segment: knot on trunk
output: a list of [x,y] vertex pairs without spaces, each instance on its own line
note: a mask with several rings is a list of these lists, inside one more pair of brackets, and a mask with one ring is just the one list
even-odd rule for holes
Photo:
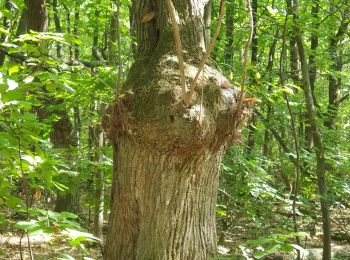
[[[220,71],[213,66],[206,66],[198,82],[191,108],[187,108],[183,103],[176,55],[163,55],[157,60],[153,60],[148,63],[138,62],[132,68],[125,86],[134,93],[125,95],[121,98],[117,98],[113,106],[112,112],[107,129],[108,135],[112,141],[117,142],[123,138],[127,138],[140,144],[152,147],[160,152],[183,155],[192,155],[204,149],[218,150],[229,145],[238,138],[237,132],[240,124],[249,112],[249,108],[245,106],[238,115],[237,110],[237,100],[240,92],[224,77]],[[185,64],[186,68],[185,74],[188,86],[194,77],[197,70],[196,64]]]

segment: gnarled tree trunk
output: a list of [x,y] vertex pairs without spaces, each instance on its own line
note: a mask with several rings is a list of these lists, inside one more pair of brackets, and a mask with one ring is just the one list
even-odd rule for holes
[[[138,54],[124,87],[129,92],[121,98],[117,96],[106,131],[113,144],[114,150],[114,173],[110,219],[105,252],[105,259],[205,259],[216,254],[215,208],[220,162],[226,150],[233,141],[237,139],[237,129],[247,109],[237,114],[236,101],[239,92],[234,89],[220,87],[224,82],[228,81],[214,65],[206,65],[198,84],[191,107],[187,107],[182,103],[178,66],[173,37],[166,12],[165,1],[134,0],[133,5],[137,32]],[[174,2],[180,23],[181,40],[184,48],[185,72],[187,84],[194,78],[205,47],[204,13],[208,0],[179,0]],[[142,17],[153,11],[157,12],[157,16],[147,23],[142,23]]]

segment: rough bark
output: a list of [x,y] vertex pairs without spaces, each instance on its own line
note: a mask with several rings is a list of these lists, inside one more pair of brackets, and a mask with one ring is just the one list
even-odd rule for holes
[[28,30],[31,30],[39,32],[47,32],[48,30],[48,11],[46,7],[46,0],[25,0],[26,10],[27,14],[26,15],[27,26]]
[[[192,108],[186,109],[181,100],[181,91],[175,77],[177,73],[175,64],[171,65],[175,60],[174,56],[163,57],[164,60],[158,62],[156,75],[146,71],[132,74],[126,84],[133,85],[131,78],[141,81],[134,85],[135,96],[123,101],[115,102],[109,133],[114,143],[115,161],[112,204],[106,250],[106,259],[204,259],[215,254],[216,241],[215,226],[215,203],[219,165],[225,150],[236,137],[237,120],[234,116],[234,90],[220,89],[218,79],[213,84],[206,80],[203,105],[198,95]],[[172,74],[163,76],[161,71]],[[214,69],[212,73],[219,75]],[[144,66],[152,68],[151,64]],[[147,78],[153,79],[151,83]]]
[[115,181],[110,227],[111,230],[118,230],[118,234],[108,237],[106,258],[111,259],[206,259],[208,255],[215,255],[216,246],[215,219],[216,188],[218,183],[218,169],[223,151],[214,154],[206,149],[193,158],[188,158],[187,162],[182,160],[181,156],[173,156],[168,153],[162,153],[157,149],[147,148],[129,141],[119,142],[119,150],[115,151],[118,174]]
[[17,27],[16,34],[15,36],[17,37],[25,33],[26,33],[27,27],[27,25],[26,20],[27,20],[26,16],[27,14],[26,9],[22,9],[24,10],[22,11],[20,19]]
[[77,185],[78,187],[79,183],[71,183],[70,181],[70,186],[71,186],[68,192],[62,193],[58,193],[56,200],[55,206],[54,210],[57,212],[71,212],[75,214],[79,214],[81,212],[80,203],[80,194],[78,188],[74,187]]
[[[66,155],[71,164],[72,160],[69,150],[71,146],[75,146],[76,142],[73,133],[73,128],[66,110],[61,111],[54,111],[60,117],[57,121],[53,123],[53,130],[50,136],[51,141],[53,144],[55,149],[59,150]],[[58,212],[66,211],[78,214],[80,213],[80,203],[79,182],[79,178],[74,178],[67,176],[63,176],[60,181],[69,188],[67,191],[62,192],[58,192],[55,205],[55,211]],[[57,100],[55,101],[51,100],[52,103],[60,104],[62,101]]]
[[[137,32],[138,54],[123,88],[131,89],[133,93],[117,99],[113,105],[110,121],[106,131],[113,144],[114,152],[114,170],[111,205],[111,211],[105,253],[105,259],[207,259],[216,253],[215,206],[220,162],[227,148],[237,137],[237,131],[246,109],[239,115],[235,115],[238,92],[233,88],[224,89],[219,86],[227,80],[214,65],[206,65],[193,99],[193,104],[189,109],[182,103],[177,60],[174,49],[174,42],[163,2],[139,1],[133,1]],[[204,10],[208,1],[196,1],[180,0],[173,3],[181,21],[180,28],[185,55],[185,72],[188,82],[195,77],[205,43],[204,38]],[[153,10],[157,9],[157,18],[146,24],[141,24],[141,17]]]

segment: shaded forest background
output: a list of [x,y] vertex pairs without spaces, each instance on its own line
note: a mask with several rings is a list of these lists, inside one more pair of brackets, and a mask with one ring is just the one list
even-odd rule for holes
[[[230,149],[222,163],[217,206],[217,229],[220,254],[254,256],[258,258],[277,253],[288,253],[301,247],[322,247],[322,240],[327,236],[339,245],[350,242],[350,49],[350,2],[345,0],[329,1],[301,1],[299,8],[299,18],[295,15],[292,1],[252,0],[253,36],[249,49],[248,78],[245,88],[250,103],[254,103],[252,115],[243,127],[239,143]],[[70,1],[66,0],[39,1],[46,7],[41,9],[18,0],[0,0],[0,235],[21,237],[21,245],[27,242],[26,234],[43,232],[58,235],[73,247],[77,247],[80,255],[90,256],[91,251],[83,242],[102,244],[108,218],[112,177],[112,148],[103,131],[104,121],[108,119],[108,106],[117,97],[125,95],[123,84],[136,52],[135,31],[131,3],[127,0]],[[249,19],[244,1],[227,1],[223,24],[211,57],[235,86],[241,85],[244,46],[249,36]],[[305,74],[311,90],[315,120],[311,122],[305,100]],[[214,33],[221,3],[214,0],[210,29]],[[306,59],[303,64],[297,37],[302,32]],[[324,212],[330,208],[329,222],[332,228],[325,234],[322,227],[328,219]],[[157,13],[152,10],[144,16],[144,23],[150,22]],[[35,27],[40,17],[47,19],[46,26]],[[315,139],[313,123],[317,125],[320,140]],[[323,159],[323,173],[319,171]],[[0,256],[7,250],[0,248]],[[321,211],[320,200],[325,204]],[[35,14],[40,9],[46,13]]]

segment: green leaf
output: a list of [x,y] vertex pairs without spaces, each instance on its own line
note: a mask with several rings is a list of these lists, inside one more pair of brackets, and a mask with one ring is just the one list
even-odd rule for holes
[[52,182],[52,183],[58,190],[63,191],[64,191],[68,189],[68,187],[60,183],[53,181]]
[[9,144],[9,140],[3,135],[5,134],[0,132],[0,146],[5,146]]
[[0,28],[0,33],[1,33],[5,34],[10,35],[10,32],[7,30],[1,27]]
[[284,253],[289,253],[293,251],[293,249],[294,249],[292,245],[288,244],[282,244],[281,247],[281,251],[286,252]]
[[11,75],[16,73],[20,71],[20,65],[17,64],[12,66],[8,69],[9,72],[10,77]]
[[259,251],[254,253],[254,257],[257,259],[260,259],[266,256],[267,254],[267,253],[263,251]]
[[8,102],[4,103],[4,106],[8,106],[12,105],[17,106],[20,108],[22,108],[28,110],[32,108],[30,107],[32,107],[30,102],[17,100],[15,100]]
[[76,219],[78,216],[70,212],[61,212],[61,214],[60,212],[61,216],[65,218],[69,218]]
[[70,241],[69,244],[74,247],[74,246],[78,246],[82,242],[87,240],[86,237],[82,236],[81,237],[77,237]]
[[54,220],[56,220],[60,219],[60,213],[55,212],[48,210],[47,213],[48,217]]
[[29,235],[33,235],[43,233],[44,231],[45,226],[39,225],[37,226],[36,226],[32,228],[29,229],[28,232]]
[[273,16],[277,16],[276,15],[278,11],[270,6],[268,6],[267,9],[269,13]]
[[13,196],[11,196],[8,198],[7,205],[8,207],[13,209],[18,205],[23,205],[23,203],[21,199],[17,197]]
[[289,94],[294,95],[294,93],[293,89],[292,89],[287,86],[283,86],[283,88],[281,88],[281,90]]
[[29,220],[31,221],[21,221],[17,222],[15,226],[20,229],[26,230],[29,231],[32,229],[39,227],[41,226],[37,224],[37,221],[33,220]]
[[279,244],[276,244],[272,245],[266,248],[266,253],[268,254],[272,254],[277,252],[281,249],[281,245]]
[[7,79],[8,90],[10,91],[16,89],[18,87],[18,83],[15,81],[11,79]]
[[67,91],[71,93],[75,92],[75,90],[71,87],[65,83],[61,85],[63,86],[62,87]]
[[79,231],[75,229],[71,229],[67,228],[61,233],[68,235],[72,240],[68,243],[72,246],[76,246],[80,244],[81,242],[86,241],[94,242],[98,242],[101,240],[89,233]]
[[253,246],[260,246],[271,242],[275,239],[266,237],[262,237],[256,240],[249,241],[249,245],[250,244]]

